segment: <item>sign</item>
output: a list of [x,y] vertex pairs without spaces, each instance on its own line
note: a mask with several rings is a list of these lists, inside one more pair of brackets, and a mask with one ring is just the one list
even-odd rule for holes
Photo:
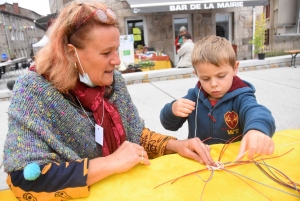
[[132,0],[127,0],[127,1],[132,9],[132,12],[136,14],[139,13],[167,12],[190,11],[195,11],[213,9],[225,9],[230,8],[249,7],[266,5],[269,2],[266,0],[236,0],[238,1],[230,0],[201,0],[193,1],[171,0],[167,1],[155,0],[146,0],[142,1]]
[[126,66],[130,64],[130,63],[134,63],[134,38],[132,34],[130,35],[122,35],[120,36],[120,40],[119,55],[121,62],[124,62]]
[[170,5],[169,7],[169,11],[175,11],[192,10],[210,9],[228,8],[242,7],[244,6],[244,2],[223,2],[219,3],[208,3],[190,4],[186,4]]
[[7,59],[7,55],[4,53],[2,53],[1,56],[2,59],[5,60]]

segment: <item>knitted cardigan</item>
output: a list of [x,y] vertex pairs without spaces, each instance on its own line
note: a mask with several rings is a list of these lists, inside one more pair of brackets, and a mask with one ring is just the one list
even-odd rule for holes
[[125,84],[125,83],[124,79],[119,71],[114,71],[114,92],[110,99],[110,101],[114,103],[117,107],[120,115],[121,115],[122,122],[125,130],[127,140],[134,143],[139,144],[140,144],[140,134],[141,134],[144,127],[144,121],[143,119],[139,117],[139,114],[137,109],[133,102]]
[[[87,158],[92,159],[101,156],[101,146],[95,142],[94,120],[90,112],[89,117],[93,124],[89,120],[81,109],[73,106],[54,86],[41,76],[34,72],[30,72],[18,78],[15,83],[11,103],[8,110],[9,122],[7,135],[4,148],[4,166],[5,172],[9,172],[23,169],[29,163],[35,162],[41,165],[53,162],[59,163],[68,161],[71,162],[80,159]],[[126,134],[127,140],[139,144],[140,136],[144,127],[144,122],[139,116],[136,108],[133,103],[120,73],[115,72],[115,80],[114,93],[110,100],[115,103],[120,113]]]

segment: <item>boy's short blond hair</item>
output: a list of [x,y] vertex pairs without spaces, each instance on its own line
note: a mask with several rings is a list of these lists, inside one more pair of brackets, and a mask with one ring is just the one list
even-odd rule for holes
[[223,64],[228,64],[233,67],[235,66],[236,60],[236,56],[231,43],[226,39],[218,36],[212,35],[203,38],[197,42],[195,44],[191,57],[194,68],[197,64],[202,63],[208,62],[216,66],[219,66]]

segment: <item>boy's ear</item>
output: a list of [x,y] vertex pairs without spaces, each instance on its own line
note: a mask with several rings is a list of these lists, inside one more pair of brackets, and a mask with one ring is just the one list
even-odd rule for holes
[[234,76],[236,76],[238,71],[239,63],[239,61],[236,61],[235,65],[233,71],[234,69]]
[[197,75],[197,71],[196,71],[195,67],[193,67],[194,69],[193,73],[196,75]]

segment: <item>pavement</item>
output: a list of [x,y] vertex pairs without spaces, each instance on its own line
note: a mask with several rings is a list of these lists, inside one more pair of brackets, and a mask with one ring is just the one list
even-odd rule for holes
[[[289,129],[300,129],[300,73],[300,67],[296,68],[292,67],[283,67],[240,72],[238,74],[239,77],[252,83],[256,89],[257,102],[263,105],[270,109],[276,121],[276,131],[279,131]],[[186,95],[187,90],[195,85],[197,81],[197,77],[190,77],[192,78],[187,78],[163,81],[128,85],[128,89],[133,101],[137,107],[140,115],[145,121],[147,127],[150,129],[159,133],[175,136],[179,139],[186,139],[188,134],[187,123],[183,125],[182,128],[175,132],[165,130],[161,125],[159,118],[161,108],[167,103]],[[0,99],[0,151],[2,154],[5,137],[7,132],[7,112],[9,104],[9,99]],[[6,175],[3,171],[3,167],[0,168],[0,190],[8,188],[5,182]],[[0,85],[4,83],[0,79]],[[2,164],[2,159],[1,157],[0,162]]]

